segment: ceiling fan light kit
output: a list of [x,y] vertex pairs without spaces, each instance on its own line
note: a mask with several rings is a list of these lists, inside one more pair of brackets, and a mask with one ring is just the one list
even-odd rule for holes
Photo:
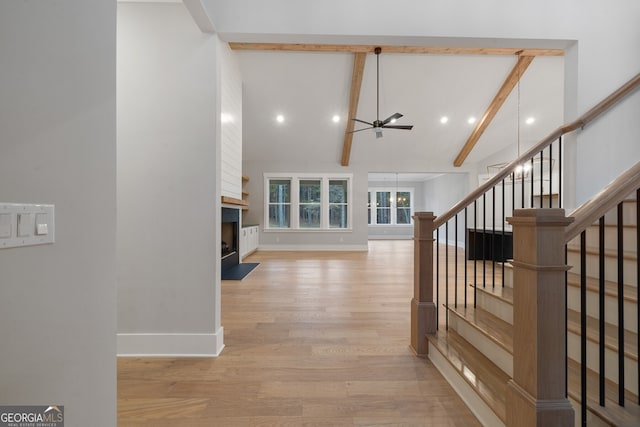
[[351,132],[357,132],[369,129],[373,129],[376,135],[376,138],[383,138],[382,129],[390,129],[411,130],[414,125],[395,125],[389,123],[394,123],[404,115],[396,112],[384,120],[380,120],[379,115],[379,59],[381,51],[381,47],[376,47],[374,51],[376,55],[376,99],[376,120],[369,122],[355,118],[352,120],[370,126],[365,128],[355,130]]

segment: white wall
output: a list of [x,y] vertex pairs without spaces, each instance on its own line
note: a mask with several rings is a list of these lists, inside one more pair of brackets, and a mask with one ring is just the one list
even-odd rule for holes
[[217,37],[200,31],[182,4],[120,3],[118,9],[118,279],[118,354],[135,354],[215,355],[222,349],[222,329],[220,324],[219,275],[220,131],[219,66],[216,62]]
[[[469,177],[467,173],[447,173],[439,176],[424,183],[424,189],[425,211],[432,212],[436,215],[436,217],[444,213],[456,203],[463,199],[472,189],[469,185]],[[462,243],[465,231],[464,213],[458,214],[458,230],[457,241]],[[455,219],[449,220],[449,234],[448,239],[451,243],[455,241]],[[472,210],[469,210],[467,218],[467,225],[471,224],[473,216]],[[440,238],[444,240],[444,234],[441,234]],[[444,233],[443,226],[442,233]]]
[[0,250],[0,337],[2,344],[0,355],[0,402],[4,405],[65,405],[66,426],[114,426],[116,422],[116,296],[115,292],[116,178],[115,30],[116,6],[113,0],[60,0],[55,2],[0,1],[0,200],[5,202],[46,203],[56,204],[56,242],[50,245]]
[[[620,0],[614,6],[598,0],[572,0],[561,2],[527,0],[518,2],[459,0],[455,4],[405,0],[388,7],[388,1],[372,0],[363,7],[361,1],[328,0],[316,6],[294,0],[251,1],[239,2],[232,0],[217,1],[207,0],[206,4],[221,36],[245,41],[360,43],[392,43],[461,46],[511,46],[568,47],[565,59],[565,120],[571,120],[579,116],[640,71],[640,56],[628,53],[640,51],[640,3],[636,0]],[[640,130],[640,121],[635,119],[640,108],[640,97],[636,95],[619,108],[579,134],[574,144],[569,137],[566,144],[568,167],[564,170],[570,175],[565,182],[576,185],[567,196],[580,203],[598,191],[612,179],[640,159],[640,144],[636,143]],[[571,166],[572,158],[577,158],[577,166]]]

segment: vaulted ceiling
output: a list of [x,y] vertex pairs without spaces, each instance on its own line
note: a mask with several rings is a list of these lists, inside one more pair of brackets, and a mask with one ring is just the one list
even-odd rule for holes
[[[432,53],[398,53],[398,49],[384,48],[380,58],[380,119],[400,111],[404,116],[396,124],[413,124],[413,130],[385,130],[383,138],[377,140],[372,130],[353,133],[353,146],[350,152],[351,163],[368,161],[375,157],[388,155],[390,147],[395,147],[409,157],[424,157],[427,171],[455,170],[454,162],[512,71],[518,60],[515,49],[505,52],[485,52],[478,50],[451,53],[445,49]],[[344,160],[343,155],[354,61],[353,47],[338,53],[333,46],[317,51],[275,50],[232,44],[238,57],[244,81],[243,108],[243,138],[253,149],[245,152],[245,159],[264,155],[260,146],[339,163]],[[518,137],[522,148],[530,146],[563,123],[563,56],[546,54],[536,57],[521,75],[520,83],[505,93],[505,100],[464,161],[472,164],[503,150],[509,159],[515,157]],[[370,122],[376,119],[376,59],[374,53],[367,53],[356,117]],[[277,123],[276,115],[284,116],[284,122]],[[341,119],[337,124],[332,119],[335,114]],[[535,120],[532,124],[525,123],[530,116]],[[476,123],[469,123],[469,117],[476,117]],[[442,116],[448,118],[447,123],[441,123]]]

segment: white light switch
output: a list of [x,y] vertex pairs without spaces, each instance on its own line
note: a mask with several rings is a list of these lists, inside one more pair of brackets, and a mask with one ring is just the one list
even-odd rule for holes
[[44,224],[37,224],[36,227],[36,235],[47,235],[48,233],[48,226],[45,222]]
[[39,236],[47,235],[48,233],[48,228],[49,218],[48,214],[44,213],[42,214],[36,214],[36,218],[35,222],[36,228],[36,235]]
[[34,218],[33,213],[18,213],[18,237],[28,237],[33,235],[35,227]]
[[41,245],[54,243],[55,237],[55,222],[54,205],[36,204],[0,203],[0,249],[6,249],[24,246]]
[[0,214],[0,238],[10,238],[12,235],[11,223],[12,215],[10,214]]

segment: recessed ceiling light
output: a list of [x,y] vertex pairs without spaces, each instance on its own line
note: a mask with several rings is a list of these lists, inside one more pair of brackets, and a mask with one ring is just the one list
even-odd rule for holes
[[449,118],[447,116],[443,116],[442,118],[441,116],[440,123],[445,124],[448,122]]
[[332,121],[335,123],[338,123],[340,121],[340,117],[339,115],[335,115],[332,117]]
[[233,116],[229,114],[225,113],[221,113],[221,121],[222,123],[226,123],[233,122]]
[[280,114],[281,115],[277,115],[276,119],[278,123],[283,123],[284,121],[284,116]]
[[477,119],[475,117],[471,116],[470,118],[469,116],[468,122],[469,124],[473,124],[475,123]]
[[535,118],[533,117],[528,117],[525,122],[526,124],[530,124],[529,125],[534,123],[535,122]]
[[397,118],[396,120],[395,118],[391,120],[390,123],[396,123],[397,122]]

